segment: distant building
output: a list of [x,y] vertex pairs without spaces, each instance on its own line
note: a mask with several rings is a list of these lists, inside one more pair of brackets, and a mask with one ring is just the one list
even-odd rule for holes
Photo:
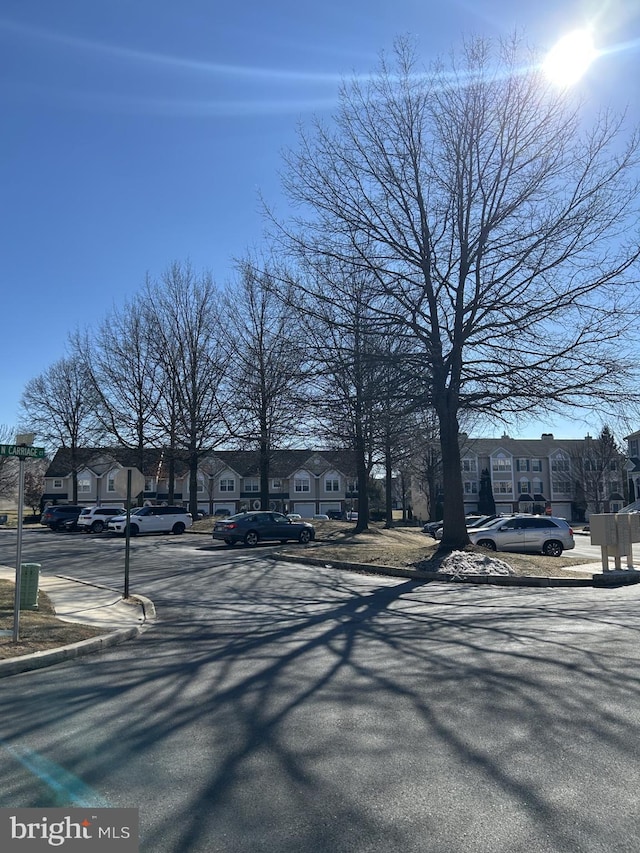
[[[625,504],[625,457],[619,453],[607,463],[606,470],[596,471],[600,462],[593,457],[598,441],[588,436],[584,439],[555,439],[552,433],[543,433],[540,439],[514,439],[505,434],[500,438],[474,438],[461,434],[461,458],[465,513],[478,512],[481,480],[484,472],[489,479],[496,512],[509,513],[513,512],[546,513],[572,520],[581,520],[590,512],[618,512]],[[418,490],[412,489],[412,503],[416,516],[428,518],[428,500]],[[640,489],[640,455],[638,455],[636,481]],[[637,451],[640,440],[640,432],[635,434]]]
[[[344,512],[357,508],[357,484],[354,453],[347,450],[278,450],[271,453],[269,473],[269,509],[296,513],[309,518],[317,513]],[[246,509],[257,509],[260,505],[259,457],[257,451],[214,451],[201,455],[198,473],[198,508],[208,513],[223,510],[233,513]],[[121,504],[126,498],[126,478],[117,475],[125,468],[140,468],[138,452],[125,448],[83,448],[76,451],[76,472],[78,487],[78,503],[89,506],[93,504]],[[150,449],[144,451],[141,472],[144,478],[143,503],[166,503],[169,498],[168,451]],[[73,474],[70,451],[61,447],[56,453],[45,474],[44,504],[73,502]],[[178,456],[174,462],[174,504],[188,506],[189,470],[184,458]]]

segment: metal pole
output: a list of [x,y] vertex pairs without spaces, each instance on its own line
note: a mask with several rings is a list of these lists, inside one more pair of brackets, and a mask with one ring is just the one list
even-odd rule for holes
[[127,500],[126,523],[125,546],[125,565],[123,598],[128,600],[129,594],[129,577],[130,555],[130,509],[132,485],[132,471],[130,467],[127,471]]
[[24,483],[24,458],[19,457],[19,480],[18,503],[17,538],[16,572],[15,585],[14,617],[13,624],[13,642],[18,643],[19,637],[21,571],[23,523]]

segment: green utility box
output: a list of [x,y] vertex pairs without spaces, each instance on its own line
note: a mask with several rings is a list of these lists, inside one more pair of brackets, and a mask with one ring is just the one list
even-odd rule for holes
[[21,563],[20,593],[20,610],[34,610],[38,609],[39,579],[41,564],[35,563]]

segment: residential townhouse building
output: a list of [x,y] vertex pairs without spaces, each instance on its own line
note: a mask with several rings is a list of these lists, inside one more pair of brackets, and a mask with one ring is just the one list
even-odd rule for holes
[[[45,492],[42,504],[73,502],[73,467],[77,471],[78,503],[89,506],[95,504],[119,504],[126,500],[126,485],[119,473],[128,467],[139,470],[145,480],[141,499],[146,504],[167,503],[169,499],[169,474],[168,453],[162,450],[146,449],[142,455],[127,448],[82,448],[76,452],[76,463],[72,465],[70,451],[58,449],[45,474]],[[358,498],[354,454],[347,450],[277,450],[271,454],[269,473],[269,509],[287,512],[296,512],[306,518],[318,513],[357,511]],[[256,451],[228,451],[202,453],[198,471],[198,508],[210,514],[223,510],[231,513],[260,507],[259,457]],[[187,463],[178,455],[174,460],[174,504],[188,506],[189,473]]]
[[[590,486],[589,468],[596,465],[590,459],[593,439],[556,439],[552,433],[543,433],[540,439],[514,439],[505,434],[500,438],[473,438],[462,434],[461,439],[461,461],[465,509],[466,513],[478,512],[483,477],[488,480],[495,504],[495,511],[505,513],[517,512],[546,513],[576,521],[593,511],[606,512],[618,512],[625,504],[625,458],[617,455],[602,477],[601,495],[596,496]],[[428,517],[427,504],[412,492],[412,501],[417,517]],[[638,461],[637,478],[640,489],[640,457]],[[640,448],[640,432],[637,436]]]

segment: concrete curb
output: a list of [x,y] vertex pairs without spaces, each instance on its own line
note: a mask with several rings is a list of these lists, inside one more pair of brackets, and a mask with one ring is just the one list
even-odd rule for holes
[[418,580],[521,587],[604,587],[608,588],[640,583],[640,571],[627,570],[593,574],[591,578],[564,578],[540,576],[480,575],[434,572],[426,572],[405,568],[371,565],[293,555],[274,554],[273,559],[304,564],[342,569],[368,574],[376,574],[408,578]]
[[83,656],[95,653],[133,638],[142,633],[143,627],[135,626],[130,628],[118,630],[54,649],[38,652],[23,656],[0,660],[0,678],[19,673],[43,668]]

